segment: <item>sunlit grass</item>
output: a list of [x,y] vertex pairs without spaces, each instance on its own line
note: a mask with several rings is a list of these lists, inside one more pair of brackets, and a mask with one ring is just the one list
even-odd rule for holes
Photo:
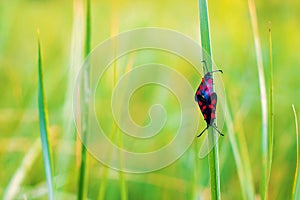
[[[84,4],[76,17],[71,15],[72,2],[64,1],[57,2],[49,1],[5,1],[0,3],[0,41],[0,83],[2,87],[0,105],[0,128],[1,136],[0,159],[2,168],[0,186],[0,196],[6,199],[44,199],[48,193],[45,175],[40,138],[36,97],[37,91],[36,49],[35,45],[36,35],[35,30],[37,25],[41,28],[45,77],[44,81],[49,113],[49,120],[58,134],[58,139],[52,143],[55,184],[55,197],[78,198],[81,189],[82,198],[96,199],[102,189],[102,199],[113,197],[120,199],[131,199],[138,196],[144,199],[209,199],[210,191],[209,175],[207,160],[200,160],[192,156],[199,150],[196,145],[193,152],[189,150],[172,165],[156,172],[140,175],[120,173],[108,168],[105,176],[105,167],[89,155],[86,167],[84,188],[78,185],[78,168],[75,149],[75,130],[70,97],[74,88],[72,84],[78,72],[72,66],[81,64],[86,49],[83,45],[85,28],[82,24],[86,18],[83,13]],[[295,165],[298,167],[299,149],[295,134],[292,115],[288,114],[291,103],[295,103],[295,108],[299,107],[297,102],[299,98],[297,73],[299,75],[297,49],[299,31],[296,26],[299,18],[297,1],[285,2],[257,2],[257,24],[265,69],[267,110],[272,112],[267,113],[268,126],[265,150],[261,152],[261,129],[259,81],[254,63],[255,52],[249,15],[247,1],[227,1],[215,2],[209,1],[210,25],[215,60],[224,71],[222,76],[227,96],[226,114],[225,136],[219,140],[220,192],[222,199],[253,199],[261,193],[263,198],[274,199],[292,198],[299,199]],[[179,31],[199,42],[198,1],[177,2],[155,1],[121,1],[92,1],[93,43],[97,44],[113,35],[136,28],[151,26],[165,27]],[[267,175],[261,180],[262,171],[261,157],[267,153],[266,165]],[[136,66],[139,62],[152,59],[145,55],[132,60],[130,66]],[[122,131],[113,139],[122,147]],[[272,19],[272,34],[268,35],[267,24]],[[69,70],[69,49],[71,45],[71,62]],[[173,132],[166,132],[167,137],[171,138]],[[72,21],[78,27],[71,30]],[[147,104],[153,94],[144,99]],[[117,70],[117,78],[123,74]],[[181,63],[177,63],[178,67],[185,68]],[[172,110],[170,102],[164,101]],[[141,151],[134,146],[131,150]],[[273,73],[273,53],[275,65]],[[270,54],[270,71],[268,60]],[[143,108],[141,104],[136,107]],[[102,185],[104,179],[106,186]]]

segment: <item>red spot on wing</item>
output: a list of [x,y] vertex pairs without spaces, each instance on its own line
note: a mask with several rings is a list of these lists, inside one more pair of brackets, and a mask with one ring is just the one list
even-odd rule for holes
[[215,119],[215,113],[211,113],[211,119]]
[[199,87],[199,90],[202,91],[203,90],[203,86],[202,83]]
[[213,80],[214,79],[210,78],[207,80],[207,84],[212,85],[213,84]]

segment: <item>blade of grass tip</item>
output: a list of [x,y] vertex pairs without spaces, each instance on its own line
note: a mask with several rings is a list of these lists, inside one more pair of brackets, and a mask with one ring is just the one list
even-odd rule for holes
[[[83,73],[84,73],[82,85],[83,91],[82,95],[83,95],[82,99],[84,99],[84,104],[83,102],[84,110],[84,115],[82,121],[85,124],[81,126],[82,128],[82,135],[83,135],[82,139],[83,141],[81,145],[80,167],[79,171],[78,188],[78,200],[85,199],[86,194],[85,185],[87,177],[86,178],[87,171],[86,167],[87,163],[87,151],[85,146],[84,145],[86,138],[87,134],[88,122],[88,110],[89,104],[88,106],[89,88],[89,67],[87,67]],[[91,13],[90,0],[86,0],[86,18],[85,39],[85,57],[87,57],[90,52],[91,44]]]
[[296,111],[294,106],[292,103],[292,107],[294,115],[295,120],[296,132],[296,167],[294,181],[292,193],[292,197],[291,199],[295,200],[300,199],[299,186],[300,182],[299,169],[299,138],[298,127],[298,123]]
[[271,171],[273,154],[274,134],[274,114],[273,95],[273,62],[272,43],[271,23],[270,21],[269,24],[269,44],[270,62],[269,81],[269,106],[268,111],[269,109],[268,116],[269,127],[268,132],[269,139],[268,162],[268,182],[270,181]]
[[38,106],[39,116],[40,130],[40,134],[42,145],[42,151],[44,166],[45,173],[46,175],[46,179],[48,190],[48,197],[50,200],[54,199],[54,189],[53,185],[52,166],[51,156],[48,138],[49,129],[48,128],[48,120],[46,108],[45,96],[43,79],[42,62],[41,54],[40,39],[40,35],[38,30]]
[[[219,158],[218,145],[216,141],[218,136],[214,129],[210,127],[208,131],[209,144],[216,144],[213,148],[211,152],[209,154],[209,165],[210,177],[211,195],[211,199],[219,199],[221,198],[220,193],[220,179],[219,162]],[[207,0],[199,0],[199,6],[200,26],[201,42],[203,50],[202,49],[203,60],[205,60],[207,64],[207,70],[212,71],[212,58],[211,45],[209,27],[209,18],[208,11]]]
[[255,47],[257,63],[259,79],[260,95],[262,114],[262,138],[261,136],[262,144],[262,169],[261,192],[260,190],[261,198],[262,200],[267,199],[268,189],[268,134],[268,121],[267,108],[268,110],[267,101],[266,88],[264,74],[262,55],[259,36],[257,21],[256,8],[254,2],[254,0],[248,0],[249,9],[251,22],[253,31]]

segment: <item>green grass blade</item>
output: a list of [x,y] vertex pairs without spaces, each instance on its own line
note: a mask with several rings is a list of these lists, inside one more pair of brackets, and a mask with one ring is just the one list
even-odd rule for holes
[[[127,189],[126,178],[126,174],[124,172],[120,171],[119,172],[120,188],[121,198],[122,200],[126,200],[128,199],[127,196]],[[122,140],[120,131],[117,131],[117,135],[120,147],[122,148]],[[120,152],[120,166],[123,167],[124,165],[124,158]]]
[[237,169],[237,171],[241,187],[241,191],[242,193],[243,199],[255,199],[255,194],[254,185],[251,172],[249,159],[245,159],[249,156],[241,150],[241,146],[245,148],[246,145],[241,141],[244,141],[235,136],[235,131],[231,113],[228,104],[226,104],[225,107],[226,112],[226,116],[225,116],[228,132],[228,134],[233,153]]
[[269,147],[268,141],[269,143],[268,136],[268,116],[267,112],[268,108],[267,101],[266,87],[265,82],[263,65],[262,54],[259,35],[257,21],[256,9],[255,5],[254,0],[248,0],[250,16],[253,31],[255,47],[257,63],[259,79],[260,95],[262,115],[262,133],[261,137],[262,143],[262,167],[261,192],[260,190],[261,198],[262,200],[267,199],[268,189],[268,155]]
[[[210,127],[208,130],[208,134],[209,144],[216,144],[212,149],[212,150],[209,154],[209,165],[210,177],[211,195],[211,199],[221,199],[220,192],[220,181],[219,160],[218,144],[216,142],[218,135],[215,131],[215,130]],[[208,71],[212,71],[212,59],[211,44],[210,40],[209,19],[207,1],[208,0],[199,0],[199,5],[200,25],[201,43],[203,50],[202,54],[203,56],[203,60],[205,60],[207,65]]]
[[[114,0],[112,1],[111,2],[112,11],[111,24],[111,36],[114,36],[118,34],[118,15],[117,17],[118,9],[118,5],[119,1]],[[98,199],[101,200],[105,198],[105,195],[107,187],[108,174],[110,169],[109,168],[105,166],[103,170],[102,179],[98,196]],[[118,172],[119,176],[120,192],[122,200],[126,200],[128,195],[127,188],[126,178],[126,174],[124,172],[120,171]],[[116,136],[117,143],[121,149],[123,145],[121,134],[121,133],[118,128],[116,123],[113,122],[112,125],[111,132],[109,136],[112,141]],[[113,86],[114,88],[116,84],[118,79],[117,74],[117,61],[113,62]],[[120,160],[119,160],[121,168],[124,166],[124,157],[122,153],[120,151]],[[114,42],[114,54],[116,57],[117,43],[117,42]],[[127,66],[131,67],[131,62],[129,62]],[[111,152],[108,153],[111,154]]]
[[[112,5],[113,11],[112,9],[111,35],[117,35],[118,33],[118,15],[117,17],[118,9],[118,1],[114,0],[113,2],[112,0]],[[123,200],[127,200],[127,191],[126,176],[124,172],[120,171],[119,172],[120,187],[121,199]],[[123,143],[121,135],[121,133],[117,127],[115,127],[117,137],[117,141],[120,148],[123,148]],[[114,67],[113,65],[114,71],[114,88],[117,83],[117,62],[114,62]],[[124,157],[122,153],[120,151],[120,166],[124,167]],[[114,43],[114,53],[116,57],[117,43]],[[117,126],[115,123],[112,125]]]
[[41,54],[40,39],[39,32],[38,34],[38,106],[39,116],[40,130],[40,134],[42,145],[42,151],[44,166],[45,173],[46,175],[46,179],[48,190],[48,197],[50,200],[54,199],[53,174],[52,176],[52,163],[51,159],[49,143],[48,138],[49,129],[48,128],[48,121],[46,107],[45,96],[43,79],[42,62]]
[[[64,77],[67,84],[65,95],[65,99],[64,104],[62,108],[62,117],[63,117],[61,133],[60,138],[57,142],[57,148],[58,156],[54,163],[59,163],[59,166],[56,167],[55,172],[61,177],[59,180],[60,185],[63,186],[63,191],[68,184],[74,182],[74,175],[71,173],[65,173],[74,168],[73,157],[73,153],[72,155],[66,152],[66,147],[71,148],[72,152],[76,152],[76,142],[74,142],[74,136],[76,136],[76,128],[74,124],[74,116],[69,114],[73,107],[73,100],[72,98],[76,82],[76,77],[83,61],[83,55],[84,47],[83,49],[84,31],[84,6],[82,0],[74,0],[73,9],[73,20],[71,38],[70,54],[68,70]],[[59,194],[56,190],[56,198]],[[76,198],[77,196],[77,190],[76,192]],[[62,191],[62,188],[59,189]]]
[[85,32],[86,30],[85,41],[85,56],[86,56],[90,53],[91,49],[91,5],[90,0],[87,0],[86,11],[86,28]]
[[[80,166],[79,172],[78,187],[78,200],[85,199],[86,194],[85,193],[85,186],[87,170],[86,171],[87,159],[87,151],[83,143],[82,143],[81,147]],[[87,0],[86,9],[86,18],[85,39],[85,50],[84,54],[86,58],[87,57],[90,51],[91,45],[91,17],[90,0]],[[86,68],[84,72],[85,73],[82,84],[87,86],[83,86],[83,94],[81,95],[88,95],[88,91],[85,90],[89,90],[89,68]],[[85,112],[85,114],[83,117],[83,123],[85,123],[84,128],[82,131],[83,136],[82,140],[86,140],[85,136],[89,133],[87,133],[88,121],[88,112]],[[87,111],[89,106],[85,102],[84,105],[84,110]]]
[[268,106],[269,104],[268,111],[268,121],[269,125],[268,134],[269,141],[267,142],[269,143],[268,148],[268,175],[267,179],[268,183],[270,181],[272,162],[273,154],[274,134],[274,114],[273,95],[273,59],[272,44],[272,40],[271,25],[270,23],[269,30],[269,45],[270,61],[269,80],[269,87],[268,85],[269,91],[269,101]]
[[[124,172],[120,171],[119,172],[120,187],[121,199],[123,200],[127,200],[127,191],[126,176]],[[120,148],[123,148],[123,143],[121,135],[121,133],[117,127],[116,128],[116,133],[118,144]],[[117,68],[116,63],[115,61],[114,68],[114,86],[116,85],[117,79],[117,72],[116,74]],[[124,164],[124,157],[122,153],[120,151],[120,160],[119,160],[121,168],[123,168]],[[114,123],[113,122],[114,126],[118,126]]]
[[[108,177],[109,171],[109,167],[105,166],[104,165],[102,176],[98,197],[99,198],[96,199],[101,200],[105,199],[105,195],[107,187]],[[126,174],[124,172],[120,171],[118,173],[119,176],[120,188],[121,199],[124,200],[128,199],[126,178]],[[120,148],[123,148],[123,143],[121,135],[121,133],[118,128],[116,123],[113,122],[111,128],[112,131],[110,132],[109,137],[112,141],[116,138],[118,144]],[[115,61],[113,64],[114,70],[113,75],[113,79],[114,81],[113,86],[115,86],[117,81],[117,69],[116,71],[117,64]],[[124,157],[120,152],[120,160],[119,160],[121,168],[124,166]],[[127,68],[131,69],[132,65],[132,60],[134,59],[130,59],[128,63],[126,68]],[[111,156],[111,151],[108,152],[109,156],[110,158]],[[127,84],[129,83],[125,83],[123,84]]]
[[[205,60],[207,65],[208,71],[211,71],[212,69],[212,59],[211,44],[210,39],[209,20],[208,12],[207,1],[205,0],[199,0],[199,10],[200,22],[200,26],[201,44],[204,51],[202,52],[203,60]],[[206,70],[206,68],[203,69]]]
[[298,127],[298,123],[296,111],[294,106],[292,103],[292,107],[294,115],[295,120],[296,132],[296,167],[294,181],[292,193],[292,197],[291,199],[295,200],[300,199],[300,195],[299,186],[300,182],[299,169],[299,138]]

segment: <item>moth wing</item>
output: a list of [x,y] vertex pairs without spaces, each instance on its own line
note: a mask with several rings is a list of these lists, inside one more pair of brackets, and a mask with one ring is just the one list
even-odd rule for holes
[[217,101],[217,94],[214,92],[213,92],[210,97],[210,103],[215,107],[216,107]]

